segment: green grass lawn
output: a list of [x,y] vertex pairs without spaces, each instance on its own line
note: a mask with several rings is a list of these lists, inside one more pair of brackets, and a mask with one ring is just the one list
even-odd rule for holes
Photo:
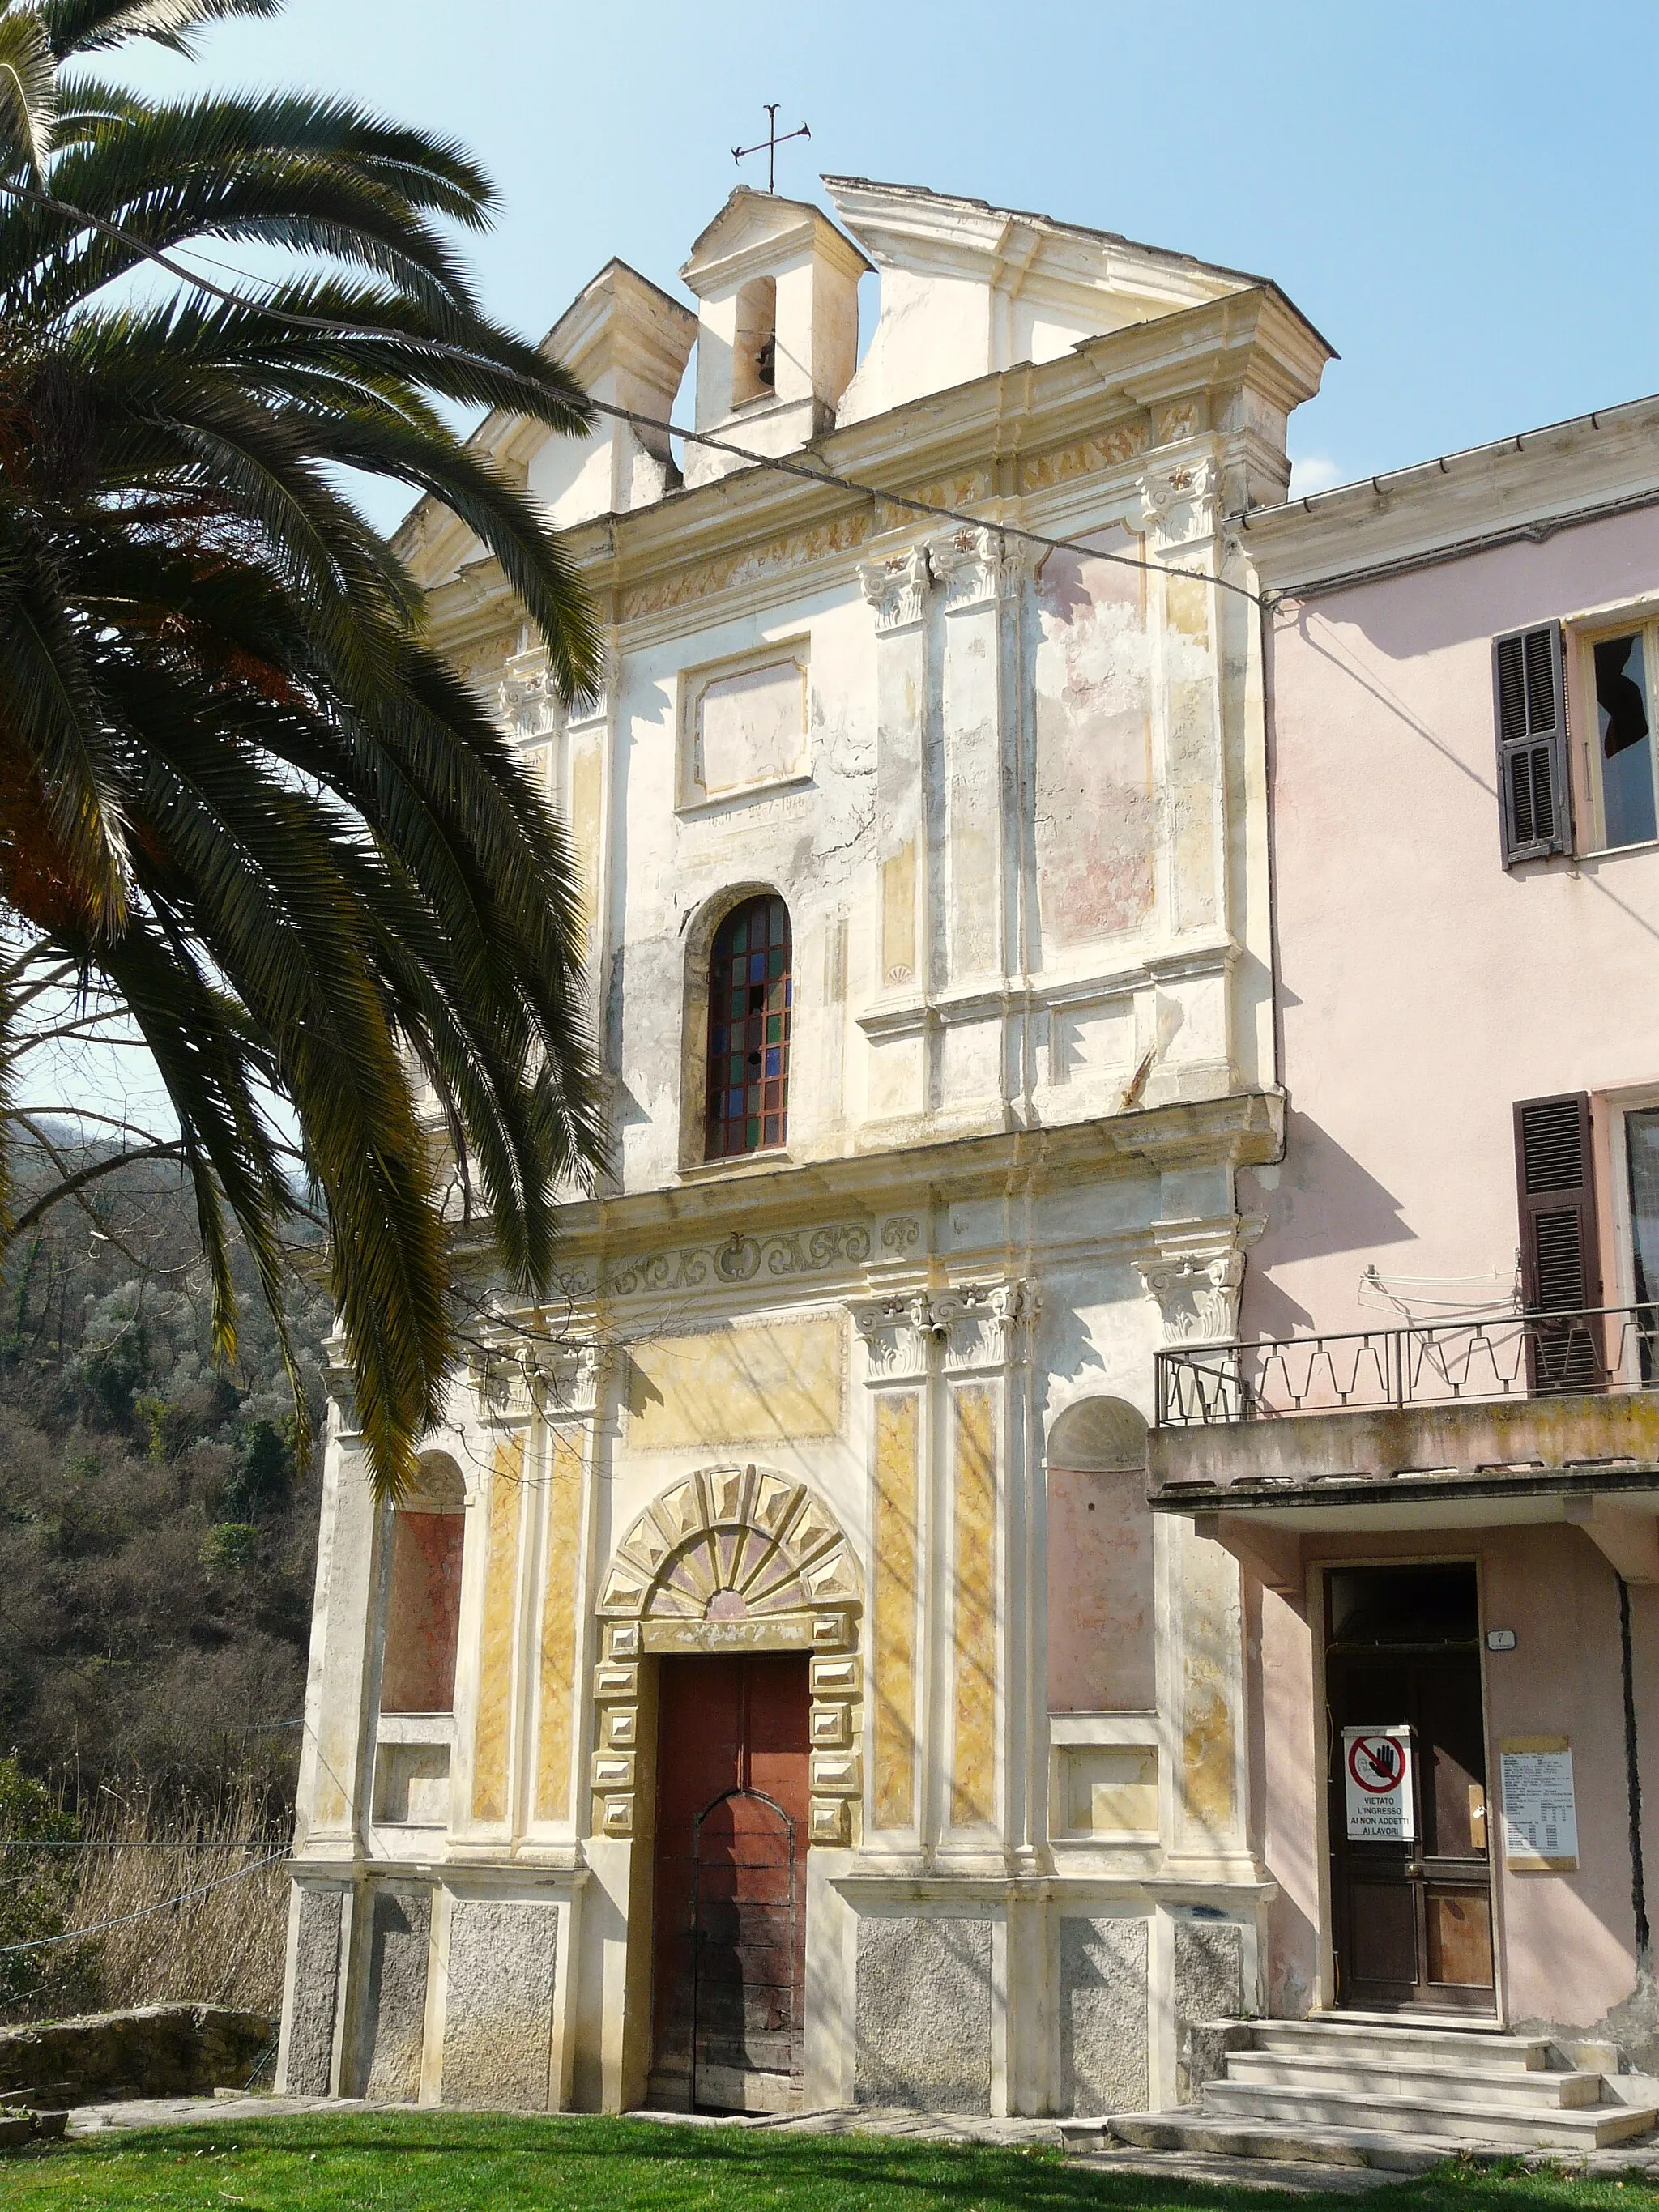
[[94,2136],[0,2159],[0,2203],[9,2212],[100,2212],[152,2206],[197,2212],[332,2212],[385,2206],[398,2212],[565,2212],[565,2208],[604,2208],[604,2212],[684,2212],[690,2208],[792,2212],[1270,2212],[1273,2207],[1404,2212],[1655,2212],[1659,2197],[1645,2179],[1589,2180],[1453,2166],[1359,2196],[1286,2197],[1159,2177],[1097,2172],[1048,2151],[763,2133],[592,2118],[534,2121],[487,2115],[390,2113],[303,2116]]

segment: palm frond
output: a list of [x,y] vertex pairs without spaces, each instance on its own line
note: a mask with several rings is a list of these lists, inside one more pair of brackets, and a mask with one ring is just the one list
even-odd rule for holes
[[0,173],[11,174],[21,168],[37,180],[44,175],[52,147],[58,106],[56,60],[40,18],[33,9],[9,4],[0,15]]
[[193,35],[214,21],[234,16],[272,17],[279,12],[283,0],[41,0],[40,12],[54,56],[60,61],[70,54],[113,46],[132,38],[144,39],[183,54],[193,52]]

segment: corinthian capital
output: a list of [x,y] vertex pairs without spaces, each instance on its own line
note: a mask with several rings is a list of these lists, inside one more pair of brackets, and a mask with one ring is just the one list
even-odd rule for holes
[[863,594],[874,611],[878,635],[916,623],[921,620],[933,579],[927,548],[918,544],[885,559],[860,563],[859,572]]

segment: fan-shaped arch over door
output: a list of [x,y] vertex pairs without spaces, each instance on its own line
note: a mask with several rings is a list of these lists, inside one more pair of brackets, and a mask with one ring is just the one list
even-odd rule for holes
[[631,1525],[617,1545],[601,1584],[602,1656],[594,1674],[599,1732],[592,1771],[599,1824],[606,1833],[628,1835],[635,1828],[635,1752],[639,1724],[639,1661],[653,1654],[798,1652],[811,1655],[811,1794],[809,1839],[823,1844],[851,1841],[860,1790],[858,1735],[863,1579],[849,1542],[825,1502],[809,1485],[751,1462],[701,1469],[670,1485]]

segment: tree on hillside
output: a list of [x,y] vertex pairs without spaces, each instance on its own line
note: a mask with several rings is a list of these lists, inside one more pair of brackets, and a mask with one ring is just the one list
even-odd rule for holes
[[[179,49],[212,17],[276,13],[276,0],[0,0],[0,1081],[9,1082],[43,1006],[117,1009],[153,1060],[177,1121],[176,1139],[211,1276],[216,1347],[234,1351],[234,1218],[280,1330],[283,1231],[301,1202],[276,1108],[289,1107],[329,1234],[329,1264],[375,1480],[395,1489],[437,1407],[455,1334],[444,1211],[416,1086],[431,1085],[455,1153],[476,1175],[505,1273],[528,1294],[550,1285],[556,1186],[601,1158],[599,1086],[583,1007],[576,881],[565,836],[476,697],[425,641],[414,581],[342,489],[341,470],[393,477],[448,506],[502,565],[568,696],[595,681],[597,635],[564,554],[526,497],[444,424],[435,401],[504,408],[575,433],[587,404],[566,373],[486,316],[444,228],[485,224],[492,189],[459,147],[313,93],[143,100],[100,73],[104,55],[135,37]],[[289,274],[232,302],[160,277],[154,258],[247,241],[290,256]]]

